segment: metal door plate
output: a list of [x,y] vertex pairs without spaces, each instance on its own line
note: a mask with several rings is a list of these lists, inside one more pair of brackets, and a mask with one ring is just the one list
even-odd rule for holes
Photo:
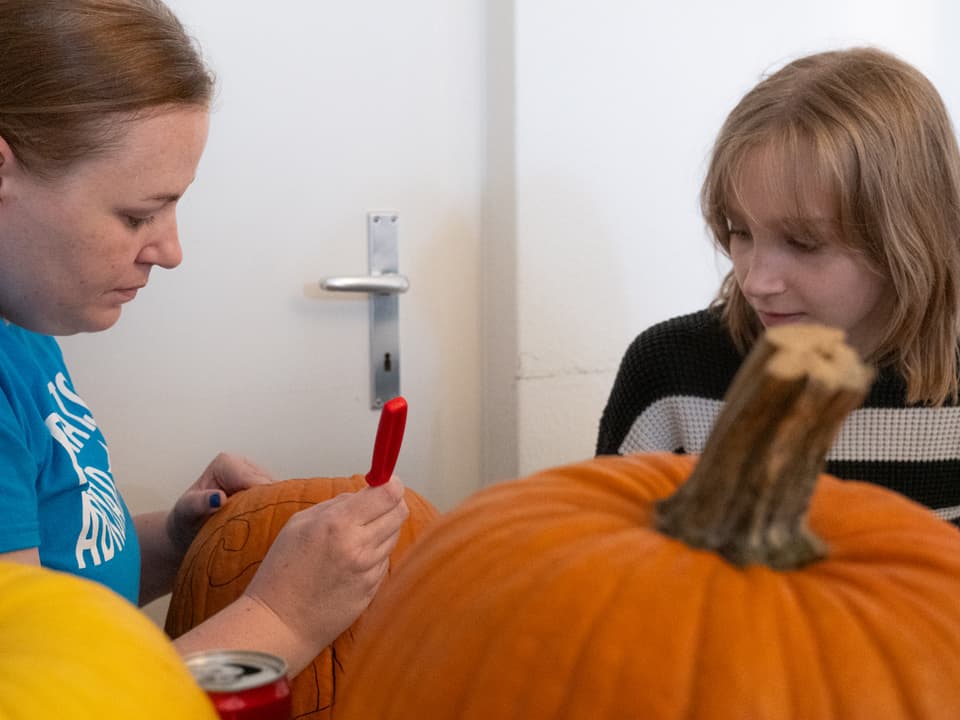
[[[381,409],[384,403],[400,394],[400,362],[398,316],[399,297],[395,294],[371,293],[369,297],[370,317],[370,350],[372,409]],[[369,272],[372,276],[398,273],[398,214],[393,212],[370,212],[367,217]]]

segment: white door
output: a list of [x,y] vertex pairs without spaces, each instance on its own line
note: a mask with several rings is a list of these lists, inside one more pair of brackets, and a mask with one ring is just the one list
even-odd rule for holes
[[[220,449],[246,454],[282,478],[367,472],[379,413],[371,408],[367,298],[363,296],[317,298],[316,286],[321,277],[367,273],[366,215],[369,211],[390,210],[399,216],[399,272],[409,277],[410,290],[399,299],[401,392],[409,402],[407,429],[396,472],[441,509],[448,509],[480,485],[479,239],[483,153],[483,4],[478,0],[423,0],[413,3],[372,0],[336,3],[168,0],[200,45],[219,79],[209,142],[194,185],[179,204],[180,233],[185,259],[177,271],[154,270],[149,284],[110,332],[64,338],[62,344],[78,390],[92,408],[109,442],[114,473],[133,512],[167,508]],[[159,620],[166,609],[162,602],[149,610]]]

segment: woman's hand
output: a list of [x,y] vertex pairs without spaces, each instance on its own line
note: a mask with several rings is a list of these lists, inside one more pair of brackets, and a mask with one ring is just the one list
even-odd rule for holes
[[401,527],[408,515],[402,482],[394,476],[388,483],[378,487],[366,487],[355,493],[345,493],[294,514],[280,532],[244,594],[269,610],[296,636],[317,653],[351,625],[373,598],[389,566],[389,557],[398,539]]
[[195,482],[183,493],[167,516],[166,529],[171,542],[180,553],[184,554],[205,520],[220,508],[226,498],[239,491],[255,485],[273,482],[274,478],[264,469],[244,457],[220,452]]
[[262,468],[242,457],[221,453],[211,462],[198,479],[182,495],[171,510],[138,514],[134,519],[141,550],[141,581],[140,604],[143,605],[171,591],[176,574],[185,554],[204,521],[222,505],[225,498],[238,491],[254,485],[272,482],[273,478]]

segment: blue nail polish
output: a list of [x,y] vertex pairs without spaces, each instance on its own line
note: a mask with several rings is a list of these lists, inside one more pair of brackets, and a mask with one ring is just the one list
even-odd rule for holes
[[212,494],[209,498],[209,504],[211,508],[219,508],[221,505],[221,498],[219,494]]

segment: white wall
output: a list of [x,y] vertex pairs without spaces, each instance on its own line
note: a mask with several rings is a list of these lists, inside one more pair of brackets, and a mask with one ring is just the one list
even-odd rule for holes
[[370,408],[367,299],[319,298],[311,289],[321,277],[367,273],[366,213],[375,209],[400,212],[399,269],[410,278],[410,291],[400,299],[401,390],[411,405],[397,471],[406,482],[444,510],[480,486],[480,235],[484,138],[484,14],[481,0],[420,0],[410,4],[376,0],[329,3],[277,0],[268,4],[246,0],[169,0],[171,5],[200,42],[220,81],[209,141],[196,181],[178,207],[185,263],[173,273],[155,269],[149,284],[110,332],[65,338],[62,343],[78,388],[93,409],[110,444],[114,473],[133,512],[169,507],[219,450],[238,452],[259,461],[279,478],[362,473],[368,470],[378,414]]
[[515,4],[516,107],[514,135],[494,140],[515,147],[517,319],[517,468],[520,474],[593,455],[598,421],[623,351],[638,332],[660,320],[706,306],[728,265],[712,251],[696,203],[710,145],[727,112],[764,72],[798,55],[839,46],[868,43],[890,49],[923,69],[940,88],[955,118],[960,118],[960,88],[955,51],[958,11],[946,2],[821,0],[790,4],[764,0],[648,2],[621,0],[524,0]]

